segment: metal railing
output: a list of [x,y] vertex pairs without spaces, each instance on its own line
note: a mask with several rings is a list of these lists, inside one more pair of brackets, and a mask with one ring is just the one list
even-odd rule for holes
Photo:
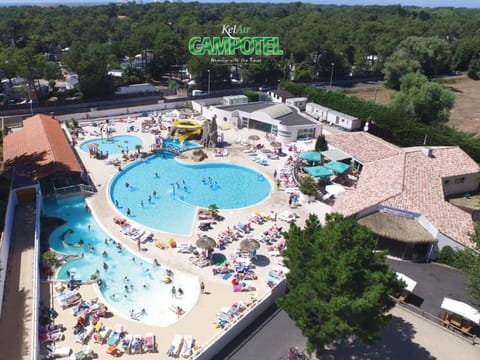
[[74,195],[78,193],[89,193],[87,194],[95,193],[96,191],[95,187],[91,185],[79,184],[70,186],[65,187],[57,188],[54,189],[56,198],[72,195]]

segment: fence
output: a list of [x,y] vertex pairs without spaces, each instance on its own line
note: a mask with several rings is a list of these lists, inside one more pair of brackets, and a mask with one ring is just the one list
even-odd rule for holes
[[469,335],[464,333],[460,333],[449,327],[443,326],[443,322],[440,318],[421,309],[408,303],[402,302],[397,299],[392,297],[393,300],[404,309],[412,313],[413,313],[427,321],[437,326],[459,338],[473,345],[480,344],[480,338],[474,335]]
[[43,205],[43,198],[39,187],[37,191],[36,202],[35,223],[34,246],[34,260],[33,281],[32,312],[32,327],[31,332],[32,336],[31,343],[31,359],[34,360],[38,359],[40,354],[40,344],[38,340],[37,331],[39,327],[39,317],[40,295],[40,255],[41,217],[41,213]]
[[80,184],[76,185],[74,185],[66,187],[58,188],[54,189],[56,198],[64,197],[74,195],[80,193],[95,193],[96,191],[95,187],[90,185]]

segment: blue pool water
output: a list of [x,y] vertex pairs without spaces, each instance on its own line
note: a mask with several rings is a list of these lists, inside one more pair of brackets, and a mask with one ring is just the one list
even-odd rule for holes
[[193,142],[189,141],[184,141],[183,143],[178,140],[174,139],[163,139],[163,147],[165,148],[172,149],[178,151],[182,151],[201,147],[201,146]]
[[[219,209],[234,209],[248,207],[256,204],[268,197],[272,189],[270,182],[262,175],[256,171],[245,167],[221,163],[190,165],[182,164],[175,160],[172,154],[160,153],[143,161],[139,161],[126,168],[113,179],[110,186],[110,196],[114,204],[118,203],[118,210],[126,217],[136,222],[161,231],[184,235],[190,235],[196,207],[208,208],[212,204],[216,204]],[[126,212],[130,209],[130,217]]]
[[139,145],[143,146],[143,142],[139,137],[130,135],[121,135],[117,136],[113,136],[111,141],[107,141],[106,139],[98,138],[88,140],[80,144],[80,149],[85,152],[89,152],[88,146],[93,143],[99,144],[99,151],[106,153],[113,154],[117,154],[121,153],[122,149],[125,151],[128,149],[130,151],[136,151],[135,146]]
[[[198,278],[176,271],[173,277],[173,283],[168,285],[162,281],[166,274],[164,267],[153,265],[152,261],[137,256],[124,248],[120,252],[115,243],[109,241],[105,242],[108,237],[98,225],[87,209],[84,197],[75,197],[58,201],[49,199],[44,202],[44,215],[58,217],[64,219],[66,223],[55,230],[50,236],[49,241],[50,247],[57,251],[67,254],[84,254],[82,258],[69,262],[62,267],[57,275],[59,279],[67,280],[71,276],[79,280],[90,280],[91,275],[99,271],[101,280],[105,282],[106,286],[100,288],[101,293],[110,309],[128,318],[131,308],[137,312],[144,308],[147,315],[141,318],[143,322],[157,326],[167,326],[178,320],[177,316],[170,308],[174,306],[179,306],[187,312],[192,309],[197,301],[200,291]],[[172,298],[170,290],[173,285],[184,290],[184,296],[178,299]],[[84,246],[77,246],[80,239],[84,240]],[[91,253],[88,248],[89,243],[95,248]],[[125,290],[125,286],[133,285],[133,289]],[[104,262],[108,265],[108,270],[104,270]],[[132,247],[136,247],[136,243],[132,241]],[[127,275],[130,281],[124,281]],[[66,233],[70,229],[74,231]],[[105,250],[106,256],[102,256]]]

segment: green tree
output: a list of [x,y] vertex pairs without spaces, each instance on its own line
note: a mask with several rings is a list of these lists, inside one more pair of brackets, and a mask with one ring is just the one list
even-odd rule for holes
[[308,339],[307,348],[310,352],[316,349],[321,351],[325,345],[337,340],[344,340],[354,336],[367,343],[372,343],[380,339],[379,331],[386,325],[390,318],[387,313],[394,305],[390,295],[401,291],[401,284],[385,263],[385,253],[374,252],[375,243],[369,230],[352,219],[345,219],[339,214],[329,214],[326,218],[326,224],[322,227],[317,216],[312,214],[307,220],[303,229],[293,223],[285,235],[289,244],[285,252],[285,264],[290,270],[287,276],[287,292],[277,302],[288,314]]
[[390,105],[394,109],[398,112],[407,114],[412,116],[418,121],[425,123],[443,123],[448,121],[449,115],[449,111],[453,108],[455,101],[455,97],[452,91],[437,83],[429,81],[424,75],[417,73],[409,73],[401,78],[400,93],[394,97]]
[[400,86],[400,78],[405,75],[409,73],[413,73],[419,71],[421,67],[419,62],[416,60],[411,58],[406,50],[400,49],[394,53],[390,56],[385,64],[384,73],[385,71],[385,86],[389,88],[399,90]]
[[309,176],[306,176],[302,178],[299,189],[302,193],[308,196],[314,196],[318,193],[317,185],[313,177]]
[[480,78],[480,60],[478,59],[472,59],[469,64],[467,73],[468,77],[474,80],[479,80]]
[[323,134],[319,135],[316,141],[315,146],[315,151],[320,152],[328,150],[328,145],[324,135]]

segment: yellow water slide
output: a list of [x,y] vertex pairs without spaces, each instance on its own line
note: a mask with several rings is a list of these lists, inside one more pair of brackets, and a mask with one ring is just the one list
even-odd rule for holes
[[178,120],[173,123],[174,128],[178,129],[179,136],[178,138],[180,142],[183,142],[189,138],[190,136],[197,135],[201,134],[202,130],[202,123],[198,121],[194,120],[186,119],[184,120]]

